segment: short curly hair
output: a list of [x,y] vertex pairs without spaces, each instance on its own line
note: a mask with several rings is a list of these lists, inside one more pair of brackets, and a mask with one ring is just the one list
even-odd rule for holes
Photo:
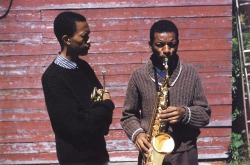
[[160,20],[156,22],[152,25],[152,26],[150,30],[150,42],[153,42],[154,40],[154,36],[155,32],[174,32],[176,36],[177,41],[179,38],[179,34],[178,29],[174,23],[168,20]]
[[76,22],[86,22],[86,18],[83,15],[76,13],[68,11],[67,12],[63,12],[57,15],[54,21],[54,33],[56,36],[58,41],[59,41],[62,51],[64,44],[62,38],[65,34],[66,35],[70,37],[71,37],[75,34],[76,30]]

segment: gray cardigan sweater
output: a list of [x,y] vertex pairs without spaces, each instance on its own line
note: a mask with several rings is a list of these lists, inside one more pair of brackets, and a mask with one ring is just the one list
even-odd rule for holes
[[[210,109],[203,91],[202,85],[198,75],[194,68],[187,64],[178,62],[177,66],[170,78],[170,83],[171,85],[169,93],[169,102],[170,106],[175,106],[184,107],[186,110],[186,114],[181,123],[169,125],[169,130],[175,142],[175,147],[174,152],[186,151],[196,146],[196,141],[200,132],[199,128],[208,124],[211,113]],[[151,60],[148,63],[135,70],[131,75],[126,94],[122,116],[120,121],[123,128],[128,137],[134,142],[138,134],[142,132],[148,132],[150,122],[157,94],[155,80],[154,67]],[[164,79],[157,74],[158,83],[163,83]]]

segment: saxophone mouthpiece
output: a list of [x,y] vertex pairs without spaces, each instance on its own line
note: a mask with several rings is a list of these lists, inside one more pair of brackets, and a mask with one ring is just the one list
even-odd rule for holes
[[168,58],[166,56],[163,60],[163,66],[166,68],[168,65]]

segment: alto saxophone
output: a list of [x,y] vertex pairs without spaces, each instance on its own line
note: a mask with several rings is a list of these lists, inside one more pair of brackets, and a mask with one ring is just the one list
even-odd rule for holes
[[148,139],[152,146],[149,150],[148,154],[143,156],[143,165],[162,165],[165,156],[173,151],[175,144],[173,138],[167,133],[166,132],[166,123],[160,123],[158,115],[160,111],[167,108],[168,106],[168,95],[170,86],[169,83],[168,65],[167,64],[168,58],[165,58],[163,64],[165,66],[166,76],[166,80],[157,93],[156,101],[154,109],[149,128],[147,132]]
[[106,93],[105,80],[105,75],[106,71],[104,68],[102,71],[103,85],[103,89],[101,89],[101,95],[98,94],[97,91],[98,90],[97,87],[94,87],[94,88],[91,94],[91,100],[94,102],[98,101],[102,101],[103,99],[103,95],[105,91]]

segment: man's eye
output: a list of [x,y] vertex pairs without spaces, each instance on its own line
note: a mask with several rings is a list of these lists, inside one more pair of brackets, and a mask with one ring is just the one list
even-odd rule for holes
[[175,48],[176,47],[176,43],[168,43],[167,45],[171,48]]
[[164,47],[166,45],[163,43],[156,43],[155,46],[158,47]]
[[86,43],[89,39],[89,37],[83,36],[82,37],[84,42]]

